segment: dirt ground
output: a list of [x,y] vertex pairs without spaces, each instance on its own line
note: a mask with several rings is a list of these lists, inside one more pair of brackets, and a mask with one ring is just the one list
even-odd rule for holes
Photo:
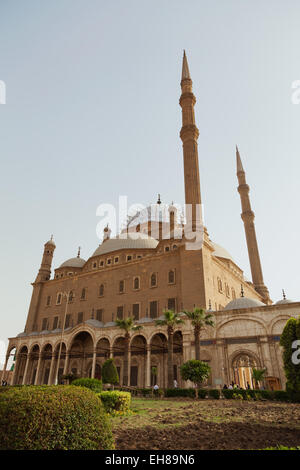
[[290,447],[300,446],[300,404],[289,404],[273,402],[243,402],[232,400],[201,400],[197,401],[186,399],[133,399],[132,407],[133,415],[113,418],[113,431],[115,436],[117,449],[124,450],[196,450],[261,449],[280,445]]

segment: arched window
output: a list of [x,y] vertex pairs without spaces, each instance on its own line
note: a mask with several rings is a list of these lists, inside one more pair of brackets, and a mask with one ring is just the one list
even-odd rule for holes
[[135,290],[138,290],[140,287],[140,281],[139,277],[135,277],[134,279],[133,286]]
[[60,293],[58,293],[57,296],[56,304],[59,305],[61,304],[62,296],[62,294]]
[[153,287],[157,286],[157,277],[156,273],[152,273],[150,280],[150,284],[152,288]]
[[102,283],[99,288],[99,295],[100,297],[104,296],[104,286]]
[[236,297],[235,289],[233,288],[231,289],[232,299],[235,299]]
[[168,277],[168,283],[170,284],[174,284],[175,282],[175,272],[176,271],[172,270],[170,272],[169,270]]
[[74,298],[74,295],[73,291],[70,291],[69,296],[69,302],[72,302]]
[[86,290],[84,287],[81,292],[81,300],[85,300],[86,298]]
[[219,292],[222,292],[222,282],[220,278],[218,278],[218,288]]
[[229,297],[230,297],[230,293],[228,284],[226,282],[225,286],[226,296]]
[[124,293],[125,289],[125,282],[126,281],[122,280],[120,281],[119,282],[119,293]]

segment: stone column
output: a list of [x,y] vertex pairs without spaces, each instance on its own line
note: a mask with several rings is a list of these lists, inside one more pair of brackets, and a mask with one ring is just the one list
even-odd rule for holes
[[42,355],[41,351],[39,354],[39,355],[36,374],[34,385],[38,385],[39,381],[40,370]]
[[70,352],[67,352],[66,350],[65,359],[64,367],[63,371],[63,375],[67,375],[68,371],[69,364]]
[[28,371],[29,361],[30,356],[28,352],[27,354],[26,361],[25,365],[23,378],[22,383],[22,385],[25,385],[26,384],[26,380]]
[[110,349],[109,358],[112,359],[113,357],[113,347],[110,347]]
[[93,358],[92,367],[91,378],[95,378],[95,374],[96,362],[96,358],[97,350],[98,349],[94,348],[93,353]]
[[147,345],[147,349],[146,366],[146,387],[150,387],[151,385],[151,345]]
[[5,380],[5,376],[7,365],[9,358],[9,353],[8,355],[7,353],[6,358],[3,370],[1,377],[1,381],[4,380]]
[[49,376],[48,381],[48,385],[51,385],[52,383],[53,370],[55,363],[55,354],[56,353],[52,352],[50,368]]
[[130,384],[131,372],[131,347],[129,347],[128,356],[128,386],[132,385]]

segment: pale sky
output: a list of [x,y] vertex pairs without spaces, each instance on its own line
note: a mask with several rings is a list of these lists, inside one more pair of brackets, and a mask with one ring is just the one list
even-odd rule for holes
[[292,83],[300,78],[300,4],[298,0],[186,0],[111,0],[52,0],[44,3],[39,0],[0,0],[0,79],[6,83],[6,105],[0,104],[1,216],[0,248],[1,252],[1,297],[0,342],[23,332],[32,290],[31,284],[39,268],[44,244],[53,232],[56,244],[54,267],[76,254],[78,245],[82,246],[82,255],[86,260],[98,246],[96,208],[102,203],[116,204],[120,195],[128,195],[128,203],[154,203],[159,192],[164,202],[184,203],[182,146],[180,140],[181,112],[179,105],[182,53],[186,50],[196,98],[196,119],[200,134],[198,142],[201,188],[206,223],[211,239],[224,246],[250,278],[250,272],[237,185],[234,146],[238,144],[249,185],[265,282],[274,301],[281,299],[281,289],[285,288],[288,297],[299,301],[299,243],[300,105],[292,104]]

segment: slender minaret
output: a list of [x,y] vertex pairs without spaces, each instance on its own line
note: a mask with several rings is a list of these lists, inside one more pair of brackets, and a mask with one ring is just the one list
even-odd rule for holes
[[269,291],[268,290],[264,283],[260,259],[256,235],[254,220],[255,216],[252,210],[249,195],[249,191],[250,189],[246,182],[246,176],[242,164],[238,148],[236,146],[237,175],[239,184],[238,189],[241,200],[242,212],[241,217],[244,223],[245,232],[248,250],[249,259],[252,275],[252,279],[255,289],[262,297],[265,303],[270,303]]
[[194,106],[196,102],[196,99],[192,91],[192,84],[186,55],[184,50],[183,60],[181,86],[182,93],[179,102],[182,109],[182,126],[180,134],[180,137],[183,143],[184,170],[185,188],[185,201],[186,205],[191,205],[192,219],[192,228],[194,232],[196,229],[197,211],[200,218],[200,222],[202,224],[201,207],[200,179],[199,174],[198,153],[197,140],[199,135],[199,131],[195,123]]
[[56,246],[53,240],[53,236],[51,236],[51,239],[45,243],[44,248],[41,265],[34,283],[32,283],[33,289],[31,300],[26,323],[25,332],[37,331],[38,326],[37,324],[37,320],[40,302],[43,289],[45,282],[49,280],[51,275],[51,269],[53,257]]
[[44,246],[44,250],[41,265],[39,271],[36,278],[35,282],[41,282],[49,280],[51,275],[51,268],[53,256],[56,247],[54,242],[53,240],[53,236],[51,236],[51,239],[47,242],[46,242]]

